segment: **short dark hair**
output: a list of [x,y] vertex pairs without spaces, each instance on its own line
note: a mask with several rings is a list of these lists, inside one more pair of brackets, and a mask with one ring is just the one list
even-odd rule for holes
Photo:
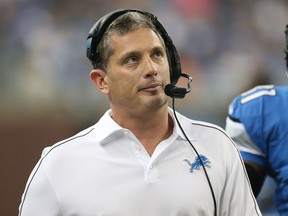
[[[160,33],[157,29],[150,17],[144,14],[137,12],[128,12],[124,14],[115,19],[109,26],[105,32],[97,47],[97,52],[100,54],[99,59],[97,63],[93,63],[94,68],[102,69],[102,70],[106,71],[109,59],[109,58],[114,52],[115,51],[110,39],[113,34],[123,35],[129,32],[142,28],[148,28],[153,30],[159,38],[163,46],[165,47],[165,44],[162,37]],[[90,32],[94,30],[93,26]]]

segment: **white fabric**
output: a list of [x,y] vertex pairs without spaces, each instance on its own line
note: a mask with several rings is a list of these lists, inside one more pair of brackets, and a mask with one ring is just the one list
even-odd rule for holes
[[[150,158],[142,145],[130,131],[121,127],[114,122],[108,112],[93,126],[70,138],[45,149],[40,160],[32,172],[25,189],[19,209],[19,216],[131,216],[205,216],[214,215],[214,205],[210,189],[202,167],[191,172],[187,160],[193,163],[196,155],[176,124],[173,133],[170,138],[161,142]],[[190,120],[181,115],[177,114],[183,128],[189,138],[199,153],[207,157],[211,166],[206,168],[216,197],[218,216],[248,216],[261,215],[251,191],[243,165],[237,149],[221,128],[207,123]]]
[[263,152],[261,150],[250,138],[243,124],[239,122],[236,122],[232,121],[228,116],[226,119],[226,123],[225,130],[237,145],[240,151],[246,152],[257,155],[262,156],[264,156]]

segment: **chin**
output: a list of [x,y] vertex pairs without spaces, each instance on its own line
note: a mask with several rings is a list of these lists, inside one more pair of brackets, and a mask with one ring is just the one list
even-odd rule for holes
[[164,105],[168,103],[168,97],[167,97],[164,95],[159,95],[152,98],[149,98],[146,102],[146,106],[149,108],[160,108],[164,106]]

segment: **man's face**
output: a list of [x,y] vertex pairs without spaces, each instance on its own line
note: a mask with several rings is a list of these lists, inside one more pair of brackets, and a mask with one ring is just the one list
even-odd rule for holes
[[165,85],[169,83],[169,67],[166,55],[165,49],[157,35],[152,30],[147,28],[144,28],[133,31],[121,36],[114,34],[111,38],[115,51],[109,58],[105,80],[107,83],[108,89],[107,93],[109,96],[111,105],[115,108],[126,109],[131,109],[135,111],[143,109],[157,109],[167,103],[168,99],[164,92]]

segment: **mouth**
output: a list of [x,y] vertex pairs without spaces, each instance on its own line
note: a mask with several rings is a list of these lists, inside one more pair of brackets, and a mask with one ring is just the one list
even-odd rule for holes
[[144,87],[139,89],[141,90],[139,91],[153,92],[157,91],[161,89],[162,89],[162,84],[158,83],[154,84],[152,84]]

